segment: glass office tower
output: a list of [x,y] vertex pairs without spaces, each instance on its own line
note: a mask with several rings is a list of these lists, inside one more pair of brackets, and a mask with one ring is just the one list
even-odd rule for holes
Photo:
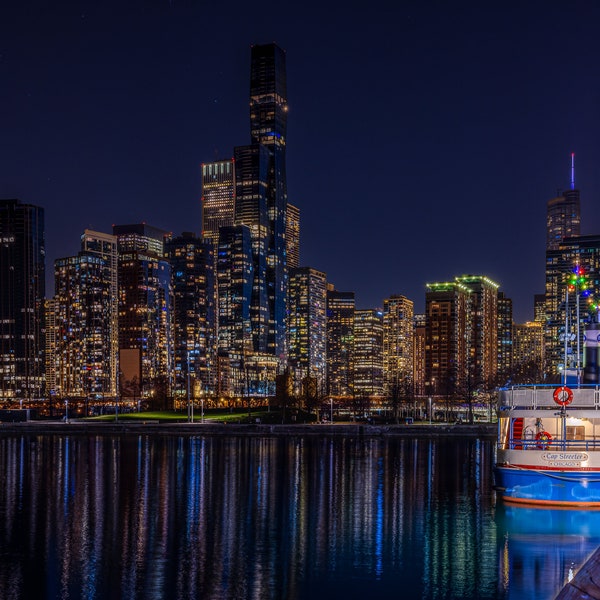
[[[266,281],[269,309],[268,338],[268,352],[278,357],[281,362],[285,362],[287,355],[286,330],[285,326],[288,282],[286,248],[287,181],[286,176],[287,93],[285,52],[275,44],[253,45],[251,53],[250,110],[251,142],[262,146],[269,150],[267,177],[267,214],[266,263]],[[240,166],[236,164],[236,178]]]
[[0,401],[41,399],[44,389],[45,351],[44,330],[45,261],[44,210],[40,207],[22,203],[15,199],[0,200]]

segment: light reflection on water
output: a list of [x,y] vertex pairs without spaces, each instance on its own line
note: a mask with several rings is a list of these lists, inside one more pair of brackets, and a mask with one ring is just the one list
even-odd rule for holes
[[133,436],[0,436],[0,598],[291,598],[303,598],[503,599],[552,598],[565,580],[572,563],[578,567],[600,541],[600,513],[571,513],[567,511],[530,511],[496,506],[492,486],[493,442],[472,440],[227,437]]

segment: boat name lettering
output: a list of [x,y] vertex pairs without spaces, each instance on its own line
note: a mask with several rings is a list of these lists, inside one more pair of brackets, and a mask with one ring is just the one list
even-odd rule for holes
[[541,455],[541,459],[548,461],[587,461],[589,457],[586,453],[566,453],[546,452]]

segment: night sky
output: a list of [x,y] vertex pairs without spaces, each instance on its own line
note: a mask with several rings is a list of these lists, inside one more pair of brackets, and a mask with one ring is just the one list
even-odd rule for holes
[[569,184],[571,151],[576,153],[576,183],[582,193],[582,234],[600,233],[600,79],[600,4],[594,0],[555,2],[329,2],[115,1],[50,2],[17,0],[0,3],[0,195],[46,208],[47,269],[52,274],[54,258],[76,255],[84,227],[110,232],[113,224],[144,222],[175,232],[200,231],[201,163],[232,156],[234,146],[250,142],[248,106],[251,43],[275,42],[286,50],[288,81],[288,198],[301,209],[301,264],[323,270],[337,289],[356,291],[358,308],[381,307],[385,296],[399,292],[414,300],[416,311],[424,310],[425,284],[468,273],[489,275],[512,298],[517,322],[533,318],[533,294],[544,292],[545,202]]

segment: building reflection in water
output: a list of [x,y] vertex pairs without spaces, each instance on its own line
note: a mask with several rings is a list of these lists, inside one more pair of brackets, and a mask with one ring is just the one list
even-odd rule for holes
[[492,482],[493,442],[470,440],[307,438],[149,436],[132,434],[120,436],[5,436],[0,438],[0,545],[0,584],[3,598],[336,598],[502,598],[511,596],[503,574],[507,568],[514,580],[516,567],[505,554],[504,525],[497,527]]
[[499,547],[500,583],[505,598],[517,600],[549,600],[555,598],[558,592],[585,562],[600,544],[600,511],[592,510],[574,510],[531,508],[519,506],[499,505],[497,513]]

